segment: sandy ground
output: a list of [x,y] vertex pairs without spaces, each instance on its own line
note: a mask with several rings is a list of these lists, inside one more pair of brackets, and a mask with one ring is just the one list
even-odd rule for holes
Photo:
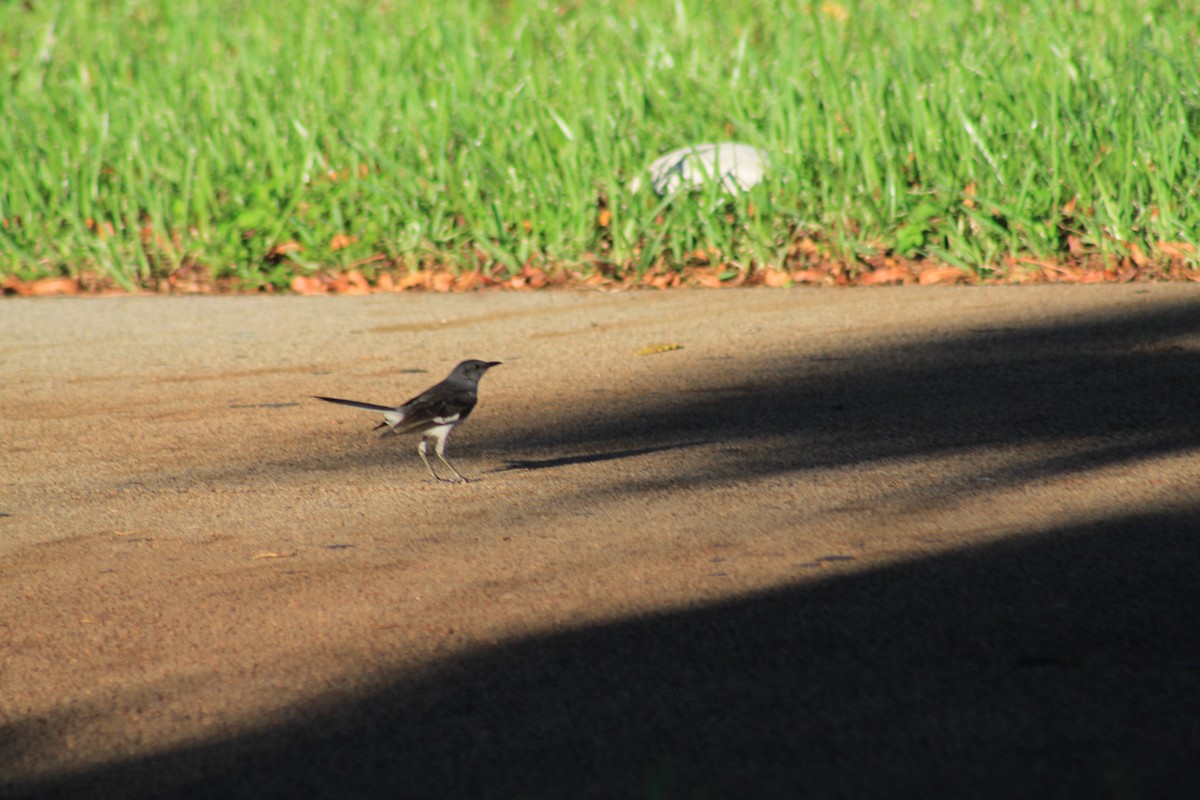
[[[0,302],[0,795],[15,797],[821,798],[832,797],[1193,797],[1200,782],[1200,400],[1200,286],[1139,286],[498,294],[439,296],[48,299]],[[372,414],[308,400],[312,393],[399,404],[469,356],[506,362],[483,379],[480,406],[450,441],[449,456],[474,482],[456,485],[428,482],[411,438],[377,441]],[[682,348],[641,356],[636,351],[665,343]]]

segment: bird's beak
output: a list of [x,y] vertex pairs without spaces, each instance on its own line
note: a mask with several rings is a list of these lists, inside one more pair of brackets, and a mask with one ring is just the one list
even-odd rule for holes
[[503,362],[499,362],[498,361],[494,362],[486,362],[486,367],[491,368],[497,366],[502,365]]

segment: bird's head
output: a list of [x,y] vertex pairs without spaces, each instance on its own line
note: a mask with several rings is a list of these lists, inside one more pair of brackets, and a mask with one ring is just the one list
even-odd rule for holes
[[475,382],[479,380],[486,371],[493,367],[500,365],[503,362],[492,361],[473,360],[464,361],[458,364],[451,373],[451,378],[459,378]]

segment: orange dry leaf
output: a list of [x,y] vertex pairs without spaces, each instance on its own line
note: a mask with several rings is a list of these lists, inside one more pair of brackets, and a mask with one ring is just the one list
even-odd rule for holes
[[911,274],[908,270],[898,267],[884,267],[862,275],[858,281],[864,285],[878,285],[900,283],[904,283],[912,278]]
[[10,274],[4,278],[0,285],[0,293],[7,295],[10,294],[18,294],[25,296],[30,294],[29,285],[22,281],[14,275]]
[[822,13],[831,18],[838,21],[844,21],[848,18],[849,14],[845,7],[837,3],[827,2],[822,4],[821,9]]
[[409,273],[404,276],[397,282],[396,287],[401,290],[405,290],[421,286],[426,286],[429,284],[430,274],[427,270],[418,270]]
[[798,283],[822,283],[828,276],[827,272],[815,269],[806,269],[804,270],[798,270],[791,273],[792,281]]
[[1177,258],[1182,259],[1195,254],[1196,248],[1191,244],[1184,242],[1178,242],[1158,241],[1155,248],[1163,255],[1169,258]]
[[347,286],[343,291],[353,294],[364,294],[369,292],[371,287],[366,278],[357,270],[351,270],[343,274],[343,278]]
[[960,269],[952,267],[944,267],[942,268],[930,268],[922,271],[918,277],[919,285],[948,284],[955,284],[967,281],[968,275]]
[[433,274],[431,280],[431,288],[435,291],[443,293],[448,292],[454,287],[455,277],[449,272],[440,271]]
[[1129,257],[1137,267],[1145,267],[1150,263],[1150,259],[1144,253],[1137,243],[1127,243],[1127,248],[1129,252]]
[[316,295],[325,293],[325,288],[321,279],[315,276],[297,275],[292,278],[290,283],[290,287],[293,292],[302,295]]
[[690,277],[702,286],[708,288],[719,288],[724,285],[717,274],[713,271],[709,269],[696,269],[689,272]]
[[611,224],[612,212],[606,208],[600,210],[597,215],[596,226],[602,228],[606,228]]
[[332,237],[329,247],[331,252],[335,252],[349,246],[358,240],[358,236],[352,236],[340,233]]
[[28,287],[28,293],[35,296],[60,295],[73,295],[79,293],[79,285],[75,279],[64,277],[46,278],[32,282]]
[[797,241],[794,246],[794,251],[805,254],[813,254],[819,249],[815,241],[808,237],[804,237]]
[[1116,276],[1114,272],[1102,269],[1092,269],[1079,272],[1076,277],[1077,283],[1096,283],[1105,282]]
[[389,273],[383,273],[378,276],[376,284],[378,290],[388,292],[396,290],[396,284],[393,276]]
[[521,274],[526,280],[526,285],[530,288],[536,289],[544,287],[548,281],[546,273],[542,269],[535,267],[527,266],[522,270]]
[[85,220],[85,224],[87,228],[95,233],[102,239],[110,237],[115,234],[115,229],[111,222],[99,222],[90,217]]
[[792,278],[786,271],[767,268],[762,273],[764,285],[775,288],[789,286],[792,282]]
[[454,280],[454,290],[460,292],[469,291],[481,282],[482,277],[478,271],[474,271],[461,274]]
[[268,252],[268,257],[273,258],[279,258],[291,252],[303,252],[304,248],[301,244],[292,240],[275,245]]

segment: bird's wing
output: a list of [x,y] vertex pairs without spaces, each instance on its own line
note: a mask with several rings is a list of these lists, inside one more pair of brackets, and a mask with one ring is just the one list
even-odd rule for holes
[[410,400],[398,409],[404,416],[381,435],[385,436],[423,430],[436,426],[460,422],[467,417],[477,402],[477,393],[471,388],[447,387],[443,385],[438,385]]

